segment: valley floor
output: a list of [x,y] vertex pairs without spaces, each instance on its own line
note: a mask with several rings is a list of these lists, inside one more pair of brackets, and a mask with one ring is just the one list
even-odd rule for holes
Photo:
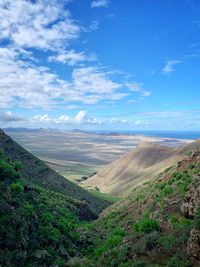
[[105,134],[89,133],[78,131],[66,131],[46,130],[34,131],[28,130],[30,131],[6,131],[12,138],[26,149],[45,162],[53,169],[61,174],[68,179],[79,183],[81,177],[85,176],[89,176],[98,171],[104,166],[110,163],[136,147],[140,143],[145,141],[152,142],[169,146],[180,146],[191,142],[192,140],[179,139],[160,137],[151,137],[139,135],[106,133]]

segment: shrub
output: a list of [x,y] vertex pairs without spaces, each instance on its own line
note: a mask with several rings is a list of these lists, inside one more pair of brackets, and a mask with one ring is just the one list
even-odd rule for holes
[[160,228],[159,224],[157,220],[148,218],[145,218],[143,219],[138,222],[134,224],[134,228],[136,232],[141,233],[149,233],[154,231],[158,231]]
[[198,208],[194,216],[194,226],[198,229],[200,230],[200,208]]
[[145,236],[146,249],[149,250],[151,250],[157,247],[158,242],[160,234],[159,232],[155,231],[154,231],[150,233]]
[[157,184],[156,187],[161,190],[166,186],[166,183],[165,182],[161,182]]
[[171,185],[167,185],[162,189],[161,194],[161,196],[165,196],[169,195],[173,193],[173,187]]
[[19,178],[19,173],[16,172],[11,165],[3,160],[0,160],[0,179],[2,180],[4,180],[8,178],[14,179],[12,178]]
[[1,148],[0,150],[0,159],[3,160],[1,159],[5,160],[6,157],[4,152]]
[[167,236],[162,236],[159,240],[159,242],[163,249],[166,253],[170,252],[170,250],[174,247],[172,246],[176,245],[176,238],[174,236],[170,235],[165,235]]
[[178,255],[176,254],[172,257],[171,257],[167,264],[167,267],[189,267],[190,265],[188,260],[186,259],[180,259],[182,258]]
[[95,250],[95,254],[96,256],[100,256],[105,252],[106,252],[111,249],[117,246],[122,243],[123,237],[125,236],[125,232],[124,230],[120,228],[116,228],[108,237],[102,246],[101,246]]
[[167,170],[166,168],[164,172],[167,173],[172,169],[172,167],[168,167]]
[[189,169],[193,169],[195,166],[195,164],[194,163],[190,163],[188,166]]
[[172,172],[172,177],[176,179],[176,180],[180,180],[182,178],[182,174],[178,172],[174,172],[173,174]]
[[77,240],[79,237],[79,233],[78,233],[74,231],[73,230],[77,223],[75,219],[71,214],[66,214],[69,216],[61,216],[58,221],[58,227],[60,231],[67,235],[74,240]]
[[11,192],[15,194],[15,195],[19,195],[22,191],[23,193],[24,188],[22,184],[19,182],[15,182],[17,183],[12,183],[10,186]]
[[42,234],[44,238],[44,240],[48,243],[49,241],[56,242],[60,242],[61,238],[61,234],[59,230],[51,225],[46,225],[48,226],[45,226],[41,228]]
[[177,183],[177,187],[178,191],[182,193],[186,193],[188,191],[188,187],[191,182],[192,182],[192,178],[190,176],[186,176],[185,178],[184,176],[184,180],[182,180]]
[[27,212],[29,214],[33,214],[34,210],[34,209],[33,205],[27,202],[28,203],[25,203],[23,207],[24,207],[24,208]]
[[170,217],[170,221],[174,229],[176,229],[180,231],[180,230],[184,230],[184,234],[187,234],[187,231],[186,230],[191,228],[192,222],[192,220],[187,218],[182,217],[178,218],[178,217],[174,215]]
[[12,165],[15,171],[18,171],[22,169],[23,165],[20,161],[16,161],[12,163]]
[[52,222],[54,218],[52,214],[48,212],[45,212],[43,215],[41,220],[44,225],[46,225]]

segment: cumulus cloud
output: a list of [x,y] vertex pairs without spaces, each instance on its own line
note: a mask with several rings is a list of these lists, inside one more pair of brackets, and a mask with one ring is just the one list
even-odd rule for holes
[[11,0],[0,0],[0,39],[8,39],[17,46],[27,48],[35,48],[45,50],[57,50],[63,47],[69,41],[78,37],[81,30],[81,27],[74,22],[71,18],[69,11],[65,10],[62,5],[62,1],[46,0],[41,1]]
[[110,123],[115,124],[124,124],[138,126],[142,126],[147,127],[151,125],[149,124],[151,123],[140,120],[134,120],[136,121],[128,119],[127,119],[111,118],[110,121]]
[[46,67],[37,67],[20,59],[21,55],[13,48],[0,48],[0,68],[0,108],[4,108],[16,106],[26,108],[40,107],[46,109],[56,107],[61,107],[67,103],[80,102],[90,104],[94,104],[104,99],[113,100],[117,100],[123,98],[127,94],[118,92],[118,89],[122,88],[123,84],[121,83],[114,82],[108,73],[95,67],[89,67],[75,68],[72,72],[71,80],[67,81],[59,78],[57,74],[53,73]]
[[[0,108],[9,108],[13,107],[30,109],[35,108],[39,108],[46,110],[55,108],[68,109],[75,109],[80,103],[89,104],[95,104],[101,101],[106,100],[118,101],[124,98],[134,91],[143,96],[147,96],[151,93],[142,88],[142,84],[130,83],[124,82],[125,78],[121,77],[119,74],[116,80],[116,73],[93,65],[88,67],[86,63],[93,61],[97,59],[95,54],[87,54],[83,52],[78,52],[70,47],[70,41],[79,37],[82,27],[75,22],[71,17],[64,5],[69,1],[41,0],[30,1],[26,0],[0,0],[0,40],[5,47],[0,46]],[[73,71],[67,72],[66,77],[62,78],[58,74],[49,67],[41,65],[41,57],[44,65],[45,59],[56,62],[73,66]],[[107,1],[92,1],[93,8],[107,5]],[[40,116],[36,119],[48,122],[49,116],[46,114]],[[60,120],[65,121],[70,119],[64,115]],[[85,117],[85,121],[90,121],[86,114],[82,113]],[[94,21],[92,26],[97,27],[97,22]],[[42,56],[37,56],[38,51]]]
[[62,63],[64,64],[68,63],[67,64],[72,66],[78,63],[86,60],[87,59],[86,55],[82,52],[78,53],[73,50],[73,49],[68,51],[63,51],[57,55],[49,56],[48,59],[51,63],[51,61]]
[[108,5],[108,0],[95,0],[91,2],[91,6],[92,8],[107,7]]
[[25,119],[19,116],[15,115],[10,111],[1,111],[0,114],[0,121],[3,122],[8,123],[13,122],[17,122],[24,121]]
[[170,73],[175,71],[174,66],[180,63],[182,63],[182,60],[168,60],[166,64],[162,70],[163,74],[170,74]]
[[62,115],[56,118],[51,117],[50,118],[48,114],[41,115],[37,115],[35,116],[31,119],[32,123],[37,123],[44,124],[42,123],[60,124],[68,124],[72,125],[91,124],[99,124],[103,123],[99,120],[88,116],[86,111],[81,110],[73,117],[71,117],[67,115]]
[[39,107],[45,109],[56,108],[66,106],[67,103],[79,102],[89,104],[95,104],[102,100],[112,100],[116,101],[126,97],[129,93],[126,91],[122,93],[122,89],[126,88],[131,91],[137,92],[143,96],[147,96],[151,93],[142,89],[141,84],[118,82],[114,81],[112,77],[112,73],[103,70],[96,67],[84,67],[74,68],[72,72],[71,77],[68,81],[60,78],[57,74],[51,72],[49,68],[41,66],[36,66],[30,62],[22,61],[21,58],[22,53],[12,47],[7,48],[0,48],[0,69],[0,108],[4,108],[16,106],[18,107],[29,108]]
[[52,62],[56,62],[64,64],[67,64],[73,66],[78,64],[76,63],[80,63],[86,61],[96,61],[97,58],[96,58],[95,54],[86,55],[84,52],[77,52],[73,49],[72,49],[68,51],[62,51],[56,55],[50,56],[48,58],[49,61]]

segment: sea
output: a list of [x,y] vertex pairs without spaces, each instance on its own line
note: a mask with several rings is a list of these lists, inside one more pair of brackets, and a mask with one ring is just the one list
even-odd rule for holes
[[132,131],[99,131],[99,133],[106,134],[112,133],[113,134],[132,134],[148,136],[157,137],[171,138],[178,139],[189,139],[193,140],[200,139],[200,131],[166,131],[148,130],[134,130]]

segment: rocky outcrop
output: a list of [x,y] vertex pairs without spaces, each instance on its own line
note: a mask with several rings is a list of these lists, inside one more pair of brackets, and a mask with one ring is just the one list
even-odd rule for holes
[[187,252],[189,256],[193,259],[198,260],[200,260],[200,230],[199,230],[195,228],[193,228],[190,233],[190,237],[187,244]]
[[195,213],[200,206],[200,187],[199,185],[196,189],[193,184],[193,186],[190,189],[188,193],[187,193],[185,197],[184,202],[181,207],[181,215],[188,218],[193,218]]

